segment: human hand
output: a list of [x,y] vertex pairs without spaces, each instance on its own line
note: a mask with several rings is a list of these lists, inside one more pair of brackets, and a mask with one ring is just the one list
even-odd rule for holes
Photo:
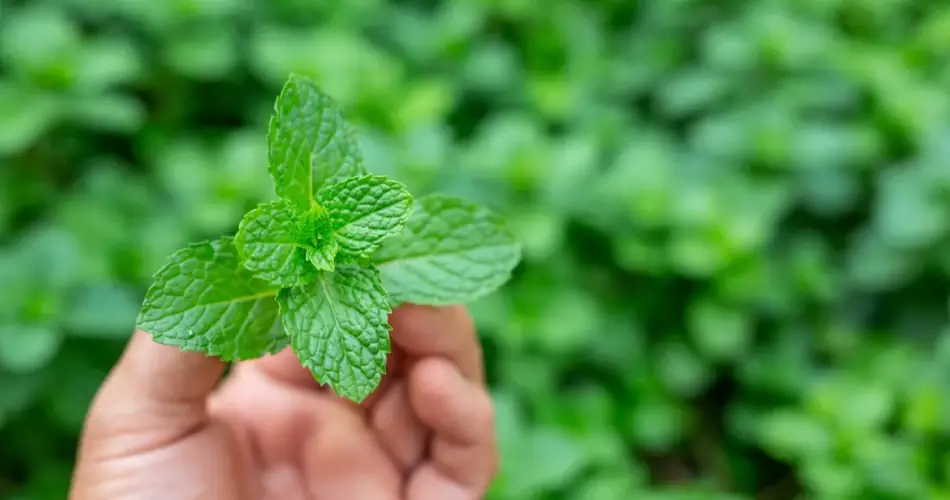
[[92,403],[81,440],[70,498],[74,500],[158,499],[163,500],[296,500],[475,499],[483,497],[496,471],[498,459],[491,400],[484,386],[481,350],[469,316],[463,307],[434,308],[404,305],[391,315],[393,349],[381,387],[360,406],[320,388],[290,350],[257,360],[239,363],[216,389],[226,366],[218,360],[154,343],[146,333],[138,331]]

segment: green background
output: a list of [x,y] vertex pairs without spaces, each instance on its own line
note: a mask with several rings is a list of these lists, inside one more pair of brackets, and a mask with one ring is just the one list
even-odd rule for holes
[[479,201],[506,215],[524,246],[524,261],[506,289],[472,306],[483,337],[503,452],[503,466],[489,499],[950,499],[950,336],[947,299],[950,294],[950,5],[920,0],[457,0],[453,1],[317,0],[0,0],[0,499],[65,499],[76,440],[88,402],[127,339],[151,275],[171,252],[191,241],[233,233],[243,212],[273,195],[266,169],[264,129],[279,88],[291,70],[309,74],[341,102],[358,128],[369,169],[405,181],[416,195],[438,190]]

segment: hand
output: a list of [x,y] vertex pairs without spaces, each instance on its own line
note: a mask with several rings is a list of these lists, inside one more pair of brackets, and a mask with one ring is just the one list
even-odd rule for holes
[[406,305],[391,314],[393,350],[381,387],[360,406],[342,399],[319,387],[290,350],[263,359],[239,363],[216,389],[226,365],[215,359],[154,343],[146,333],[138,331],[92,403],[81,440],[70,499],[77,500],[123,500],[128,499],[193,500],[323,499],[342,500],[457,500],[482,498],[495,473],[498,461],[491,401],[483,383],[482,353],[470,319],[463,307],[433,308]]

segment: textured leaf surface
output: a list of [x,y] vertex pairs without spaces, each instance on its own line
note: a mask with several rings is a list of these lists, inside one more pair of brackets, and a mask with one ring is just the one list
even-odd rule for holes
[[466,303],[493,291],[507,281],[521,257],[521,247],[507,228],[502,217],[486,209],[459,199],[441,196],[428,196],[419,199],[404,229],[399,235],[389,239],[374,256],[386,289],[393,301],[430,305],[444,305]]
[[299,76],[290,76],[275,104],[275,113],[269,124],[268,137],[269,170],[274,180],[277,194],[291,204],[298,213],[309,210],[314,195],[321,187],[365,172],[363,161],[354,132],[344,120],[337,104],[310,80]]
[[335,258],[339,250],[339,243],[334,238],[327,241],[317,249],[309,249],[307,252],[307,258],[313,268],[325,271],[335,271]]
[[388,315],[391,310],[376,267],[360,267],[352,265],[339,265],[334,273],[322,273],[314,283],[301,287],[283,290],[278,294],[284,328],[291,337],[291,344],[302,364],[311,371],[318,382],[329,385],[338,395],[359,402],[366,398],[378,385],[385,370],[387,356],[390,350]]
[[286,202],[275,201],[261,205],[247,213],[241,223],[235,239],[235,245],[244,266],[258,278],[266,281],[277,287],[289,287],[301,285],[313,281],[318,271],[308,262],[307,247],[299,234],[298,223]]
[[365,175],[351,178],[329,186],[319,193],[319,201],[329,213],[331,226],[335,232],[335,238],[339,243],[341,251],[355,255],[369,255],[380,247],[384,239],[399,233],[404,226],[411,212],[412,197],[402,184],[379,175]]
[[176,346],[183,350],[200,352],[226,360],[251,359],[275,352],[286,346],[289,340],[280,327],[276,298],[277,288],[262,280],[255,279],[241,264],[231,238],[223,238],[214,241],[191,245],[175,253],[166,265],[155,274],[155,282],[147,292],[137,323],[138,328],[150,333],[157,343]]

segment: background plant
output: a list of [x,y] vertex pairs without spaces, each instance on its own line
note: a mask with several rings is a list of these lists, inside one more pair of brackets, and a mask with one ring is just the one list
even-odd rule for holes
[[950,120],[947,61],[950,8],[937,1],[798,0],[625,2],[614,0],[299,1],[203,1],[7,0],[0,3],[0,279],[0,498],[64,499],[76,437],[89,398],[126,340],[152,272],[184,243],[233,233],[244,211],[272,197],[262,136],[275,94],[290,71],[310,74],[345,106],[360,131],[368,169],[406,183],[414,195],[437,191],[476,200],[507,216],[526,248],[514,281],[499,294],[474,304],[496,399],[504,465],[491,499],[718,498],[794,498],[950,498],[950,388],[950,339],[947,314],[950,228],[950,169],[944,163]]

